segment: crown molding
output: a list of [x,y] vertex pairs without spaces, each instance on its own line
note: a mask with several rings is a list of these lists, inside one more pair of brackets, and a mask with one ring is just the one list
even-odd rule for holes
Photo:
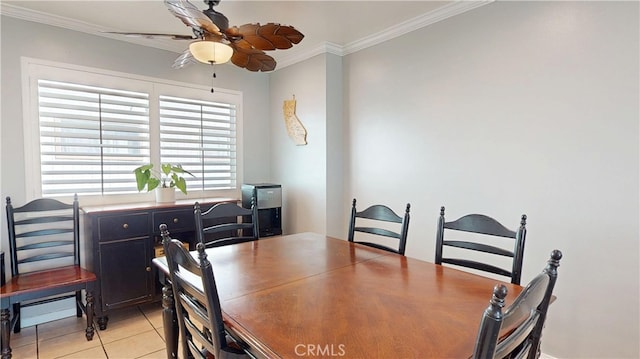
[[344,56],[381,43],[449,18],[494,2],[495,0],[457,0],[443,7],[416,17],[393,26],[381,31],[342,46],[334,43],[327,42],[313,49],[294,55],[283,55],[278,62],[277,70],[305,60],[317,55],[324,53],[331,53],[340,56]]
[[[457,0],[443,7],[416,17],[342,46],[331,42],[325,42],[315,47],[300,53],[288,55],[283,54],[278,61],[278,70],[308,59],[316,55],[328,53],[340,56],[344,56],[381,43],[449,18],[491,3],[496,0]],[[183,51],[178,49],[175,41],[160,39],[149,40],[141,38],[128,37],[124,39],[121,35],[109,34],[100,31],[110,31],[95,25],[77,20],[32,10],[9,4],[0,1],[0,14],[18,19],[40,23],[118,40],[179,53]]]
[[105,33],[113,29],[108,29],[97,25],[48,13],[27,9],[0,1],[0,15],[7,16],[19,19],[67,29],[121,41],[124,41],[144,46],[152,47],[177,53],[181,53],[183,50],[178,49],[176,41],[165,39],[155,39],[152,41],[139,37],[123,37],[122,35]]
[[26,9],[21,7],[5,3],[6,2],[0,2],[0,15],[3,15],[23,20],[40,23],[82,32],[93,34],[104,29],[100,29],[96,25],[56,15],[33,10]]
[[438,22],[493,2],[494,0],[486,0],[472,1],[456,0],[456,1],[443,7],[421,15],[398,24],[381,31],[352,42],[345,45],[343,49],[344,56],[395,38]]
[[317,55],[328,53],[340,56],[345,56],[343,46],[333,43],[329,42],[325,42],[309,50],[293,55],[282,55],[278,60],[278,64],[276,70],[283,68],[308,59]]

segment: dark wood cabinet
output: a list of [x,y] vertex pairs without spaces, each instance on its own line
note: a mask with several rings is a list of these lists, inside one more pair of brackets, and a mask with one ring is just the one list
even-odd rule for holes
[[157,279],[157,271],[151,264],[156,248],[161,245],[159,224],[166,223],[172,236],[188,244],[192,250],[195,244],[195,224],[192,205],[197,201],[206,208],[221,202],[235,202],[239,200],[227,198],[209,198],[207,199],[181,200],[171,204],[161,203],[147,203],[103,206],[95,207],[83,207],[85,227],[86,268],[94,272],[98,279],[95,292],[95,312],[100,329],[104,330],[107,325],[109,310],[160,300],[161,287]]
[[116,241],[105,242],[99,244],[100,264],[100,270],[101,276],[100,285],[103,310],[116,308],[151,300],[153,296],[154,282],[151,273],[151,268],[148,264],[151,259],[151,244],[147,237],[139,237]]

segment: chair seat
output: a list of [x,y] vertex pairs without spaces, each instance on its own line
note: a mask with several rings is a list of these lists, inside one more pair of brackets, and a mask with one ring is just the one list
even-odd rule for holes
[[18,275],[14,277],[1,288],[0,298],[10,297],[14,296],[27,294],[31,292],[37,292],[48,289],[65,288],[76,285],[81,285],[85,283],[95,281],[96,277],[94,273],[88,271],[78,266],[68,266],[44,271],[37,271]]

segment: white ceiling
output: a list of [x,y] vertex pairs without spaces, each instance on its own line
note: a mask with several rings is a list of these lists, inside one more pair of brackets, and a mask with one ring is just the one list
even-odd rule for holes
[[[493,0],[483,1],[335,1],[293,0],[281,1],[259,0],[255,1],[235,0],[223,0],[214,8],[228,17],[230,26],[257,22],[262,23],[273,22],[293,26],[305,35],[302,42],[290,49],[269,52],[278,62],[279,68],[324,52],[345,55],[488,3]],[[1,0],[0,5],[0,14],[66,28],[180,53],[189,46],[187,41],[135,38],[102,33],[102,31],[169,33],[191,35],[191,30],[169,12],[162,0],[130,1],[33,1],[29,0],[11,1]],[[208,8],[202,0],[190,0],[194,5],[203,10]]]

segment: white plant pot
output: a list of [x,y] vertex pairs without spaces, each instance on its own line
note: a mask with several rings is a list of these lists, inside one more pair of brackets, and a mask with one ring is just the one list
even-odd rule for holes
[[175,188],[165,188],[159,187],[161,188],[157,188],[155,192],[156,196],[156,202],[161,203],[170,203],[175,202]]

